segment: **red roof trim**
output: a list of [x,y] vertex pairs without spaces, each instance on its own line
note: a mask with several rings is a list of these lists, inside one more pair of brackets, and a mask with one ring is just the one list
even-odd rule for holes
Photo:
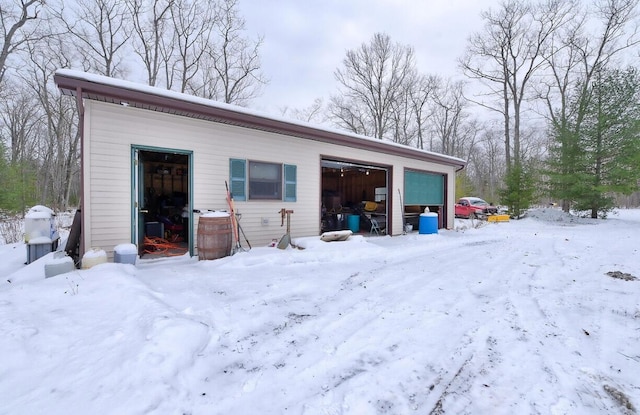
[[464,160],[382,141],[367,139],[356,136],[301,124],[279,120],[244,111],[218,106],[212,100],[212,105],[187,100],[188,95],[183,99],[162,94],[163,90],[153,93],[148,88],[144,90],[126,87],[121,85],[97,82],[59,72],[54,75],[54,80],[64,95],[77,95],[77,90],[82,90],[82,98],[119,104],[126,103],[130,106],[155,111],[245,127],[355,148],[363,149],[451,166],[461,169],[467,164]]

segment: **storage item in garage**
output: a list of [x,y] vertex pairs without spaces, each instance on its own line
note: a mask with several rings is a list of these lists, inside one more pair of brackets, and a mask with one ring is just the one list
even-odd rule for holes
[[359,232],[360,224],[360,216],[355,214],[353,214],[347,216],[347,222],[349,230],[350,230],[354,233],[355,233]]
[[378,208],[378,203],[376,202],[368,201],[364,201],[363,204],[363,210],[366,212],[375,212]]
[[[173,241],[177,240],[175,238],[183,234],[184,229],[182,224],[176,223],[169,218],[165,216],[158,216],[158,220],[163,224],[165,232],[164,238]],[[175,218],[178,220],[181,220],[180,216],[176,214]]]
[[201,260],[211,260],[229,256],[232,248],[232,227],[229,214],[225,212],[210,212],[200,216],[199,220],[197,234],[197,242],[198,258]]
[[338,212],[340,211],[342,207],[341,202],[341,198],[338,196],[326,196],[324,197],[323,198],[323,202],[325,209],[329,212]]
[[386,195],[387,191],[386,187],[378,187],[380,188],[375,188],[374,194],[375,196],[375,201],[377,202],[381,202],[386,200]]
[[429,212],[420,214],[419,225],[419,234],[438,234],[438,213]]
[[155,237],[164,238],[164,224],[160,222],[148,222],[145,224],[146,228],[146,236],[151,237]]

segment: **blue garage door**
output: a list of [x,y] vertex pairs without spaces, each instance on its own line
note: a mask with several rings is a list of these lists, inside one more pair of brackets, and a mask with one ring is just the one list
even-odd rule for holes
[[440,174],[422,172],[410,170],[405,170],[405,205],[444,205],[444,175]]

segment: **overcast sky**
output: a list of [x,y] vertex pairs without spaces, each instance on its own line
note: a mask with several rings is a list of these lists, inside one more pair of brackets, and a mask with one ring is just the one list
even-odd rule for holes
[[326,98],[338,89],[333,74],[335,69],[341,66],[347,50],[357,49],[364,43],[368,44],[374,34],[380,32],[388,34],[391,40],[414,48],[419,71],[426,74],[439,74],[445,76],[458,75],[456,59],[464,52],[467,38],[482,26],[479,12],[498,5],[498,0],[249,0],[240,0],[240,10],[246,21],[246,28],[250,37],[254,39],[259,34],[265,37],[260,53],[264,75],[270,80],[261,97],[253,102],[252,107],[272,113],[280,113],[280,109],[287,106],[300,109],[310,106],[315,98]]

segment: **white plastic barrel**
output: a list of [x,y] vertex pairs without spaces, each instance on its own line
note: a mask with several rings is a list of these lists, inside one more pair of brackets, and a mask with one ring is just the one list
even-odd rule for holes
[[107,262],[107,255],[105,251],[101,249],[97,248],[93,248],[85,253],[82,258],[82,269],[88,269],[96,265]]

